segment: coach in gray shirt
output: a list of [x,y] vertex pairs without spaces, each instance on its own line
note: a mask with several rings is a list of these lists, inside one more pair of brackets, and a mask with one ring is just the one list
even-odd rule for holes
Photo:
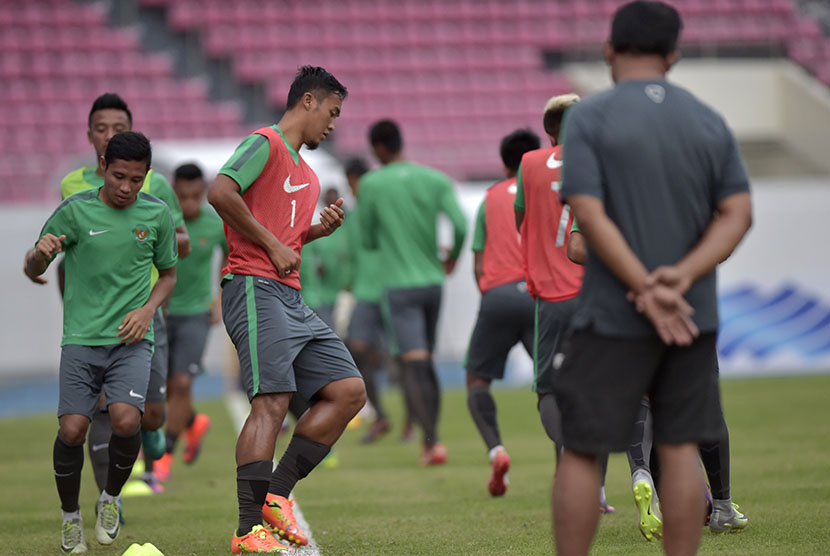
[[575,106],[568,114],[564,134],[563,196],[570,205],[589,246],[585,277],[571,337],[557,363],[555,391],[562,412],[565,452],[558,467],[554,489],[554,522],[558,555],[587,554],[599,517],[595,495],[600,485],[595,462],[598,455],[627,449],[641,398],[649,395],[662,470],[661,491],[666,554],[693,554],[698,546],[705,502],[697,450],[698,442],[717,438],[721,410],[717,385],[716,333],[718,325],[715,266],[729,256],[751,225],[751,206],[748,181],[734,138],[721,117],[684,90],[665,81],[665,75],[677,59],[676,45],[682,24],[677,10],[661,2],[634,1],[621,7],[615,14],[605,55],[617,86]]

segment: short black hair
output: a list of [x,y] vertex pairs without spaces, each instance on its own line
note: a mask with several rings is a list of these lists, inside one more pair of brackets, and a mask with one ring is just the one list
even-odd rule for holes
[[368,165],[361,157],[355,157],[348,160],[345,165],[345,174],[348,176],[354,176],[359,177],[368,172]]
[[177,167],[174,172],[174,182],[177,180],[194,180],[203,178],[203,173],[200,167],[194,163],[186,163]]
[[635,0],[620,7],[615,14],[612,23],[610,41],[614,51],[618,53],[643,54],[653,54],[665,57],[676,50],[677,43],[682,27],[682,22],[679,14],[675,8],[663,2],[653,1]]
[[95,99],[89,113],[88,120],[88,126],[91,126],[93,114],[99,110],[112,109],[121,110],[125,112],[131,125],[132,125],[132,115],[125,101],[116,93],[104,93]]
[[136,161],[145,161],[149,171],[151,163],[152,154],[149,140],[141,132],[125,131],[116,134],[109,140],[104,157],[108,167],[114,160]]
[[369,134],[369,140],[371,145],[383,145],[389,152],[393,154],[401,152],[403,145],[402,135],[399,127],[396,122],[389,119],[383,119],[373,124],[370,129]]
[[286,103],[286,109],[290,109],[295,106],[306,92],[310,92],[314,94],[319,101],[331,94],[337,94],[343,101],[348,93],[346,87],[339,82],[334,76],[322,67],[306,65],[299,69],[290,87]]
[[526,153],[540,148],[540,138],[532,131],[528,129],[519,129],[502,138],[500,148],[500,152],[502,160],[505,166],[513,172],[517,172],[521,162],[522,156]]

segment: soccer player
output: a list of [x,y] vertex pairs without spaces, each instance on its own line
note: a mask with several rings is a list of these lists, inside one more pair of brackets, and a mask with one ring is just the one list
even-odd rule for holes
[[749,183],[734,138],[722,118],[687,92],[666,81],[666,74],[677,60],[676,44],[682,24],[677,10],[661,2],[636,1],[621,6],[614,15],[610,39],[603,49],[616,86],[572,108],[566,121],[563,190],[589,246],[584,283],[572,324],[574,330],[559,360],[555,390],[562,416],[565,450],[557,470],[553,495],[555,539],[559,555],[587,554],[598,523],[591,493],[599,486],[596,455],[626,449],[631,441],[632,427],[643,397],[648,394],[654,418],[654,435],[661,463],[660,495],[663,513],[664,547],[667,554],[694,554],[700,538],[700,508],[706,504],[697,444],[717,439],[721,412],[717,389],[716,335],[718,324],[715,267],[733,251],[752,223]]
[[[316,298],[316,304],[308,304],[333,331],[335,327],[334,316],[334,310],[338,295],[344,285],[343,268],[348,262],[346,247],[344,243],[345,234],[335,234],[322,241],[316,242],[309,247],[313,252],[313,268],[309,269],[316,274],[315,288]],[[339,196],[337,189],[328,187],[323,196],[323,206],[334,205]]]
[[[453,271],[464,241],[467,224],[449,177],[438,171],[406,160],[403,153],[403,142],[399,126],[391,120],[380,120],[372,126],[369,133],[370,144],[382,167],[366,174],[361,180],[359,198],[364,245],[371,249],[377,249],[384,268],[385,301],[388,305],[391,332],[403,367],[404,390],[412,410],[424,432],[422,455],[420,461],[422,465],[445,463],[447,456],[446,448],[438,440],[438,420],[440,408],[440,388],[432,359],[444,277]],[[454,245],[444,259],[439,258],[436,232],[438,213],[445,213],[454,227]]]
[[[238,439],[236,450],[239,524],[232,538],[232,553],[279,553],[287,551],[262,525],[263,518],[278,536],[297,545],[308,544],[308,536],[298,528],[288,496],[295,485],[319,464],[366,401],[362,377],[343,343],[301,299],[298,273],[302,245],[333,233],[343,222],[342,199],[322,210],[319,224],[310,225],[320,192],[318,177],[299,154],[302,144],[314,149],[334,130],[347,90],[337,79],[321,67],[304,66],[299,70],[289,90],[285,112],[277,125],[261,128],[243,141],[209,188],[208,199],[222,217],[230,250],[222,290],[222,311],[224,323],[239,355],[242,376],[252,408]],[[292,439],[272,474],[275,441],[294,393],[312,404],[297,422]]]
[[563,115],[566,109],[580,100],[576,94],[554,96],[545,104],[543,125],[552,146],[527,153],[523,156],[517,175],[517,191],[514,202],[515,221],[520,233],[522,259],[529,293],[535,301],[534,378],[533,387],[538,396],[538,407],[544,428],[557,447],[557,460],[562,443],[559,415],[553,395],[553,358],[570,322],[582,281],[583,269],[567,258],[567,241],[573,219],[568,206],[563,205],[560,195],[562,156],[562,147],[559,143],[559,133]]
[[[164,454],[164,435],[161,429],[165,416],[165,391],[168,372],[167,337],[164,319],[160,310],[154,317],[154,328],[155,338],[151,379],[149,384],[142,423],[142,443],[144,447],[146,472],[142,477],[155,492],[161,492],[163,488],[152,473],[153,461]],[[87,137],[95,152],[97,161],[104,155],[108,142],[115,134],[132,128],[132,115],[125,101],[116,93],[105,93],[96,98],[89,112]],[[166,203],[173,214],[180,259],[186,258],[190,251],[190,245],[180,207],[176,195],[162,174],[149,169],[140,191],[153,195]],[[106,444],[111,434],[111,428],[106,410],[106,404],[102,402],[102,410],[95,414],[89,430],[89,454],[99,489],[103,489],[108,465]],[[63,200],[72,194],[103,186],[103,172],[97,163],[95,166],[85,166],[69,173],[61,180],[61,193]],[[59,264],[59,286],[63,283],[62,271],[63,265]],[[158,274],[154,268],[152,282]]]
[[[349,321],[346,344],[364,378],[368,399],[375,410],[375,420],[360,441],[365,444],[372,443],[388,432],[391,427],[388,416],[383,407],[377,387],[377,375],[385,358],[386,334],[380,302],[382,293],[380,278],[381,268],[377,251],[366,249],[361,236],[360,207],[359,202],[351,212],[344,226],[343,232],[346,238],[345,245],[349,255],[346,283],[356,301]],[[348,161],[345,170],[348,184],[355,199],[359,198],[360,179],[369,171],[366,164],[360,157]]]
[[[53,449],[54,474],[63,512],[61,548],[66,554],[87,552],[78,500],[83,462],[83,443],[103,387],[113,430],[108,442],[109,464],[105,486],[96,505],[97,517],[95,532],[98,542],[107,546],[117,538],[120,528],[117,500],[140,449],[140,420],[145,404],[153,345],[153,315],[175,287],[177,250],[171,214],[166,204],[150,194],[139,193],[151,164],[150,143],[142,134],[126,131],[113,136],[99,162],[105,183],[99,188],[73,195],[64,200],[46,222],[35,247],[27,253],[24,271],[32,279],[42,275],[59,252],[65,252],[65,286],[63,335],[60,368],[59,430]],[[151,290],[150,271],[154,264],[160,276]]]
[[469,344],[466,365],[467,402],[470,413],[487,447],[492,469],[488,487],[491,496],[503,496],[507,489],[507,474],[511,461],[502,443],[496,416],[496,405],[490,390],[492,380],[503,378],[508,353],[516,343],[521,342],[532,358],[534,342],[534,303],[528,292],[514,217],[514,201],[517,189],[516,176],[523,155],[540,147],[539,137],[529,130],[521,129],[503,137],[500,148],[506,179],[490,187],[478,209],[472,247],[474,254],[474,275],[482,295],[477,319]]
[[186,441],[183,459],[186,464],[192,464],[198,456],[203,436],[210,427],[209,415],[196,412],[191,398],[193,379],[202,372],[202,359],[210,327],[221,320],[220,300],[214,293],[215,274],[211,267],[218,248],[223,252],[220,270],[227,262],[227,245],[222,221],[212,208],[204,203],[207,185],[200,167],[189,162],[175,169],[173,187],[182,210],[188,236],[191,238],[191,254],[177,265],[178,282],[167,307],[167,329],[169,352],[167,391],[168,415],[166,429],[166,448],[164,456],[155,463],[153,472],[161,482],[169,478],[174,454],[179,437],[184,433]]

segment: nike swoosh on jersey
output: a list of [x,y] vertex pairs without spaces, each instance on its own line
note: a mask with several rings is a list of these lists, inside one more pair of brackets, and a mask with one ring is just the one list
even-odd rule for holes
[[555,153],[552,153],[548,159],[546,163],[547,167],[551,169],[555,169],[561,167],[564,163],[560,160],[555,159]]
[[284,183],[284,190],[288,193],[293,193],[299,191],[304,188],[310,185],[310,183],[306,183],[298,185],[290,185],[290,176],[288,176]]
[[129,395],[132,397],[140,399],[144,399],[144,396],[137,393],[135,393],[132,389],[129,391]]
[[89,231],[89,235],[92,236],[100,235],[101,234],[106,233],[110,230],[106,230],[98,231],[97,232],[90,229]]

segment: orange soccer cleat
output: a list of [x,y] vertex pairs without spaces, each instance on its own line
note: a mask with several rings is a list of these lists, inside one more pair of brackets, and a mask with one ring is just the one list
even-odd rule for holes
[[281,544],[270,534],[266,528],[261,525],[256,525],[250,532],[240,537],[236,536],[238,532],[235,531],[232,540],[231,550],[232,554],[264,553],[279,554],[290,554],[291,550],[287,547]]
[[308,544],[308,535],[301,530],[298,525],[293,512],[293,500],[288,500],[287,498],[268,493],[263,508],[263,519],[271,528],[274,533],[284,540],[299,546],[304,546]]
[[186,441],[186,445],[183,457],[184,463],[191,464],[195,461],[199,454],[203,437],[209,430],[211,423],[210,417],[205,414],[197,414],[191,426],[185,431]]

